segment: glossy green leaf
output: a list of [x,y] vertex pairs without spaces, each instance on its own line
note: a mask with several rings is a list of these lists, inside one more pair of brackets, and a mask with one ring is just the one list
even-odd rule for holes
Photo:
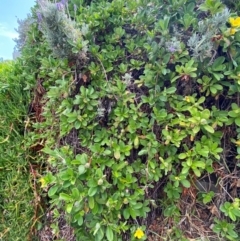
[[94,207],[94,202],[95,204],[94,197],[90,196],[88,199],[88,201],[90,209],[93,209]]
[[65,193],[60,193],[59,197],[61,201],[62,200],[63,200],[67,202],[72,201],[72,197],[69,195]]
[[113,241],[114,239],[113,231],[110,226],[107,226],[106,231],[106,236],[108,241]]
[[52,186],[48,191],[49,198],[50,196],[51,198],[54,194],[55,196],[56,191],[57,193],[58,187],[59,186]]
[[85,170],[85,165],[81,165],[78,167],[78,171],[79,175],[81,175],[85,173],[86,169]]
[[214,133],[214,129],[210,126],[208,125],[204,125],[203,127],[206,131],[210,133]]
[[185,179],[186,180],[181,180],[181,183],[184,187],[189,188],[191,185],[189,181]]
[[91,197],[95,195],[97,193],[98,187],[90,187],[88,191],[88,195]]

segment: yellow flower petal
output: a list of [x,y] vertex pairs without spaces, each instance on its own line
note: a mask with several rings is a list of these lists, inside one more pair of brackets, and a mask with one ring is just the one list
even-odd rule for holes
[[230,23],[232,27],[240,27],[240,17],[232,18],[233,17],[229,18],[229,23]]
[[135,233],[134,236],[136,238],[140,239],[144,236],[144,232],[139,228],[138,228]]
[[43,188],[47,186],[47,185],[46,181],[43,177],[39,179],[39,181],[41,184],[41,188]]
[[229,23],[232,25],[234,22],[234,18],[230,17],[229,19]]
[[237,26],[238,28],[240,25],[240,17],[238,17],[235,19],[235,23]]
[[230,30],[230,34],[233,35],[235,34],[237,30],[235,28],[231,28]]
[[240,140],[238,140],[234,143],[238,146],[240,146]]
[[189,96],[185,96],[185,101],[190,102],[190,100]]

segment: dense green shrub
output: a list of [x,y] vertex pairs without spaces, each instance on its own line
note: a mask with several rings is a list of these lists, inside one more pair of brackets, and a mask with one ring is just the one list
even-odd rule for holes
[[[237,184],[228,185],[239,176],[239,166],[240,109],[239,104],[240,78],[239,62],[240,18],[220,1],[169,0],[165,1],[153,0],[125,1],[121,0],[105,1],[62,1],[57,3],[41,0],[34,14],[36,21],[33,25],[26,45],[22,64],[28,66],[21,75],[34,76],[39,80],[46,93],[41,100],[43,109],[41,121],[33,123],[34,130],[28,135],[28,146],[41,142],[44,147],[40,158],[46,164],[46,173],[39,181],[43,189],[48,194],[55,219],[59,218],[60,212],[64,211],[75,231],[76,240],[145,240],[152,237],[158,240],[185,240],[207,236],[213,230],[218,236],[218,240],[238,240],[239,235],[238,226],[240,211],[238,195],[232,191],[238,188]],[[196,223],[196,215],[201,220],[201,212],[209,213],[210,206],[214,220]],[[157,214],[162,230],[157,232],[150,227]],[[200,179],[209,176],[218,179],[207,183],[212,186],[208,189],[202,187],[204,182]],[[58,227],[53,225],[55,238],[61,238]],[[37,28],[37,14],[41,23]],[[199,213],[199,206],[203,207]]]
[[[154,209],[161,211],[166,218],[172,217],[176,227],[183,214],[183,210],[179,206],[179,202],[186,189],[194,185],[195,179],[215,171],[214,167],[216,163],[225,169],[225,160],[229,154],[224,148],[224,144],[230,145],[232,160],[235,166],[239,157],[239,151],[231,141],[236,144],[239,137],[239,105],[238,101],[239,85],[239,46],[238,19],[220,2],[207,1],[197,6],[195,1],[169,1],[163,5],[162,1],[128,1],[116,0],[92,2],[84,7],[76,1],[70,2],[69,11],[81,30],[83,39],[88,44],[87,61],[82,65],[76,60],[76,67],[71,63],[73,74],[66,64],[61,70],[48,72],[55,61],[51,56],[42,68],[42,73],[49,76],[45,81],[52,83],[47,92],[44,114],[46,122],[37,124],[36,128],[43,130],[46,138],[44,152],[49,155],[49,165],[54,169],[40,180],[43,188],[51,187],[48,191],[53,206],[64,208],[71,218],[71,222],[75,229],[77,240],[133,240],[136,229],[145,231],[143,239],[151,232],[147,221]],[[214,230],[221,236],[233,240],[238,237],[234,231],[230,234]],[[169,234],[173,239],[184,240],[184,236],[176,231]],[[43,32],[46,38],[57,39],[57,32]],[[56,5],[52,5],[56,13],[63,14],[63,9],[59,10]],[[232,136],[226,136],[225,130],[231,126]],[[224,205],[224,197],[218,205]],[[50,42],[53,54],[55,50]],[[228,212],[224,211],[225,215],[230,216]]]

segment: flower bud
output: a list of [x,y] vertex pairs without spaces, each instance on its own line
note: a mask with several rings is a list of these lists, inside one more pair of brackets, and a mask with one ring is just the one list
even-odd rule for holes
[[103,179],[99,179],[98,181],[98,185],[102,185],[103,183]]
[[90,163],[86,163],[85,166],[86,169],[90,168]]

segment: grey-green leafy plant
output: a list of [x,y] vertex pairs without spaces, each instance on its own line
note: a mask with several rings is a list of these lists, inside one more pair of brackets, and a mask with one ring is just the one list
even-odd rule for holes
[[[40,29],[43,33],[51,49],[56,56],[62,58],[70,58],[74,55],[85,55],[87,50],[87,42],[84,41],[82,34],[75,21],[71,20],[70,16],[67,15],[66,10],[67,1],[62,1],[55,3],[53,3],[47,0],[41,0],[37,2],[39,6],[37,9],[38,24]],[[74,54],[72,49],[75,48]]]
[[192,52],[192,56],[197,59],[201,59],[199,60],[202,61],[206,58],[208,58],[213,59],[215,55],[216,57],[216,53],[218,46],[212,40],[213,37],[219,34],[220,34],[221,30],[226,24],[230,16],[230,14],[229,9],[226,8],[211,17],[200,21],[198,22],[198,26],[196,30],[189,39],[187,43],[188,46]]

